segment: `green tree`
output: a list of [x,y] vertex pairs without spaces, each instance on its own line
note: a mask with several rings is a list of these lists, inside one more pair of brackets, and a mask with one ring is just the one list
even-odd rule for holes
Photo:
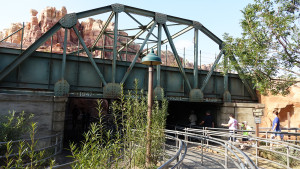
[[259,91],[263,94],[270,92],[273,94],[286,94],[289,92],[288,88],[299,80],[300,74],[300,61],[299,57],[300,51],[300,33],[299,29],[300,17],[299,13],[300,0],[254,0],[254,3],[248,5],[242,10],[243,18],[241,22],[242,32],[242,38],[234,38],[226,33],[224,37],[225,42],[224,49],[226,53],[225,57],[229,58],[233,66],[238,66],[242,68],[244,72],[244,77],[252,81],[258,91]]

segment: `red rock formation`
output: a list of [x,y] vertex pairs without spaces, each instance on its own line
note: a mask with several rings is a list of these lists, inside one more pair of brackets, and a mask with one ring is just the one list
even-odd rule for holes
[[290,112],[290,127],[293,127],[300,128],[300,83],[298,83],[290,87],[290,94],[286,96],[276,95],[278,96],[271,96],[273,95],[265,96],[260,96],[259,101],[261,103],[265,105],[264,114],[263,118],[262,119],[262,123],[259,125],[262,127],[271,127],[274,117],[272,113],[274,109],[278,109],[279,111],[279,117],[281,125],[281,127],[288,127],[288,121],[287,112]]

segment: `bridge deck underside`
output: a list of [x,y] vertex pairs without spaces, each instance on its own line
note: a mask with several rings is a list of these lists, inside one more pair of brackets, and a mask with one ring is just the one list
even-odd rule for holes
[[[42,52],[35,52],[16,69],[0,82],[0,93],[27,93],[43,95],[53,95],[54,85],[61,77],[61,73],[62,55]],[[68,55],[66,65],[65,79],[70,85],[70,89],[69,96],[74,97],[82,97],[103,98],[103,85],[99,77],[89,61],[87,57]],[[171,67],[161,66],[161,86],[164,90],[168,100],[189,101],[189,90],[185,83],[179,70],[177,67]],[[224,75],[218,72],[214,72],[204,90],[204,102],[222,102],[222,99],[224,91]],[[137,63],[131,72],[124,84],[124,89],[125,91],[134,89],[134,83],[135,79],[138,79],[138,88],[147,91],[148,83],[148,66]],[[243,83],[236,74],[229,74],[229,91],[232,96],[232,101],[249,102],[256,102],[256,100],[251,99],[251,98]],[[5,48],[0,48],[0,56],[1,60],[0,65],[0,72],[20,54],[20,50]],[[112,79],[112,60],[98,59],[94,59],[99,69],[103,74],[104,78],[109,83]],[[116,72],[116,83],[120,83],[131,62],[117,61]],[[203,70],[198,72],[198,84],[202,84],[208,72]],[[193,80],[193,69],[185,69],[188,79],[192,84]],[[156,87],[156,73],[154,73],[154,87]]]

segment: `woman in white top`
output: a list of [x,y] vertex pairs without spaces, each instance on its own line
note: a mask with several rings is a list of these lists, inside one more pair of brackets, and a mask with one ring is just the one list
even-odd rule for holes
[[[233,134],[234,135],[233,133],[237,133],[234,131],[238,129],[238,123],[236,119],[234,119],[234,115],[232,114],[230,114],[229,117],[230,121],[229,119],[228,124],[220,124],[223,126],[229,127],[229,129],[233,131],[230,131],[231,135]],[[230,135],[229,140],[234,141],[236,141],[235,137],[233,136],[231,136]]]

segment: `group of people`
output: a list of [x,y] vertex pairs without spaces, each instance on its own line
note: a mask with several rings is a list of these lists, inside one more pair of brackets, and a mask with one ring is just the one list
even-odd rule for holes
[[[205,115],[206,113],[206,115],[203,119],[199,124],[200,126],[213,128],[215,127],[213,118],[210,112],[211,111],[206,111]],[[192,111],[189,117],[190,125],[191,126],[196,126],[197,124],[197,116],[194,111]]]

